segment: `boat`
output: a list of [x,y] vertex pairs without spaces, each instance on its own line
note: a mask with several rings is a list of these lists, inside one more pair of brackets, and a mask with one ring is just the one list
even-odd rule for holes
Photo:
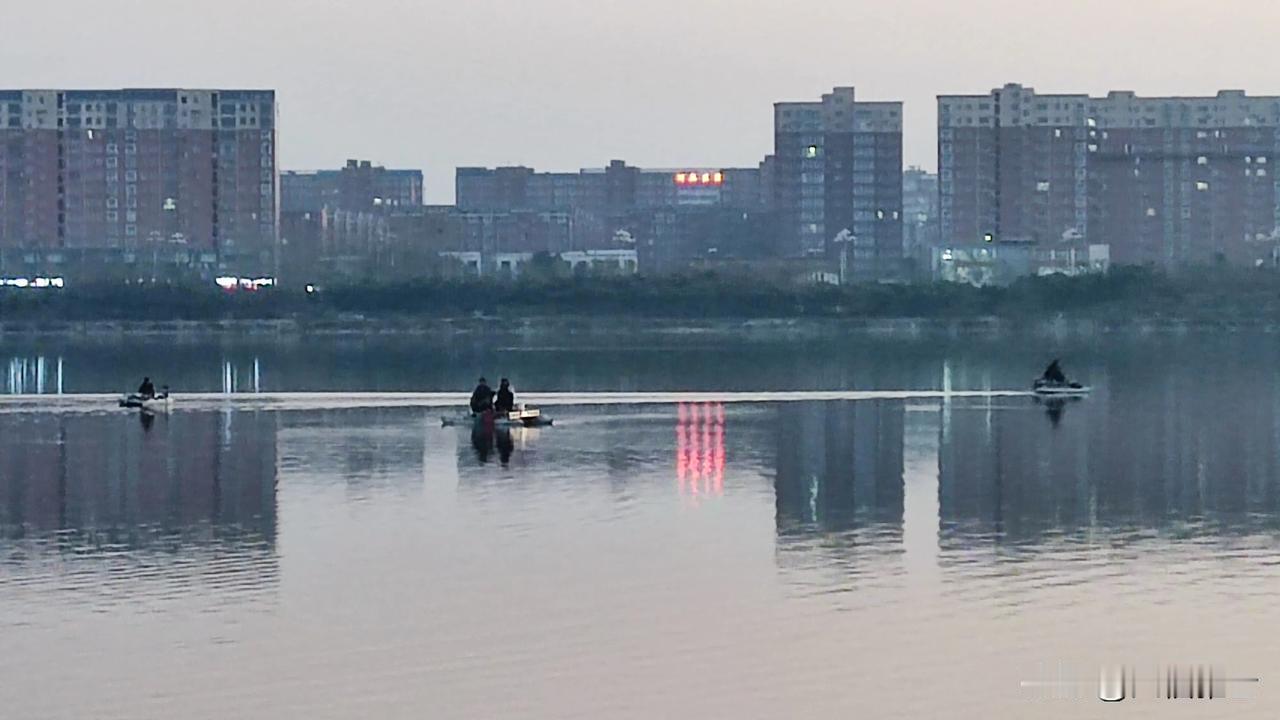
[[1052,382],[1042,378],[1035,381],[1032,390],[1037,396],[1048,397],[1077,397],[1087,395],[1092,389],[1077,382]]
[[141,410],[151,412],[168,412],[172,406],[172,400],[169,393],[167,392],[153,397],[145,397],[135,393],[124,396],[119,401],[119,407]]
[[481,425],[487,422],[492,422],[493,426],[505,428],[518,427],[545,427],[553,425],[554,420],[548,416],[542,414],[539,409],[522,407],[503,415],[490,411],[479,414],[469,412],[455,416],[445,416],[441,418],[443,427],[449,427],[467,425]]

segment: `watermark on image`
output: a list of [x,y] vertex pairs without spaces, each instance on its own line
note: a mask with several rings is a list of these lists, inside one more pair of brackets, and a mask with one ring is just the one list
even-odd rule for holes
[[1037,678],[1021,680],[1020,685],[1030,698],[1038,700],[1064,700],[1097,701],[1108,703],[1155,701],[1208,701],[1253,699],[1262,679],[1248,674],[1232,674],[1223,665],[1173,664],[1158,664],[1150,666],[1126,665],[1108,665],[1087,673],[1079,673],[1067,666],[1060,664],[1050,670],[1042,669]]

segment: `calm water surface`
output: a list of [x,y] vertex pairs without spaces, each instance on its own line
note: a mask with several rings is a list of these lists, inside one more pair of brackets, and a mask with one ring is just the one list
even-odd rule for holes
[[[1280,657],[1272,631],[1280,622],[1280,386],[1275,339],[1227,336],[1160,341],[1101,340],[1045,349],[1025,343],[850,343],[832,346],[513,347],[450,348],[388,341],[304,347],[6,344],[9,392],[114,392],[145,371],[189,390],[463,390],[479,370],[539,391],[851,389],[1003,389],[1023,387],[1051,352],[1096,389],[1088,400],[1049,406],[1021,397],[555,408],[556,427],[485,436],[439,425],[439,409],[389,408],[307,411],[198,410],[151,418],[105,408],[0,413],[0,715],[6,718],[832,718],[1221,717],[1274,718],[1280,710]],[[1229,688],[1235,700],[1193,703],[1146,699],[1103,707],[1092,683],[1072,701],[1020,686],[1065,672],[1093,680],[1100,665],[1122,663],[1153,674],[1158,664],[1215,664],[1263,683]]]

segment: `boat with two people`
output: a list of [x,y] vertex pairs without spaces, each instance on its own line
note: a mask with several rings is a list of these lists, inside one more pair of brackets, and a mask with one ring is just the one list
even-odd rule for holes
[[498,390],[493,390],[488,384],[485,378],[481,377],[471,397],[467,413],[456,416],[442,416],[442,425],[446,427],[468,424],[482,428],[505,427],[542,427],[551,426],[555,420],[543,414],[540,410],[516,403],[514,393],[507,378],[502,378]]

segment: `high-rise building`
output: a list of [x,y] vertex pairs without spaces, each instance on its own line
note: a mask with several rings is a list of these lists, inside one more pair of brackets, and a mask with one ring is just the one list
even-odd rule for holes
[[80,272],[90,277],[105,271],[102,262],[130,266],[144,257],[151,274],[170,270],[269,272],[274,268],[279,214],[276,111],[274,91],[242,90],[127,89],[123,90],[0,90],[0,266],[16,265],[53,273],[80,264]]
[[824,255],[846,253],[855,275],[871,279],[895,272],[903,256],[902,211],[902,102],[857,102],[853,87],[840,87],[815,102],[784,102],[775,104],[775,144],[769,179],[774,195],[774,206],[782,214],[783,233],[791,254]]
[[1215,97],[1140,98],[1129,92],[1113,92],[1100,99],[1081,94],[1039,95],[1032,89],[1011,83],[986,95],[938,97],[938,144],[941,241],[948,244],[1085,242],[1109,245],[1112,262],[1173,265],[1226,261],[1249,265],[1272,258],[1280,223],[1280,187],[1271,169],[1280,146],[1280,97],[1249,97],[1239,91],[1222,91]]

